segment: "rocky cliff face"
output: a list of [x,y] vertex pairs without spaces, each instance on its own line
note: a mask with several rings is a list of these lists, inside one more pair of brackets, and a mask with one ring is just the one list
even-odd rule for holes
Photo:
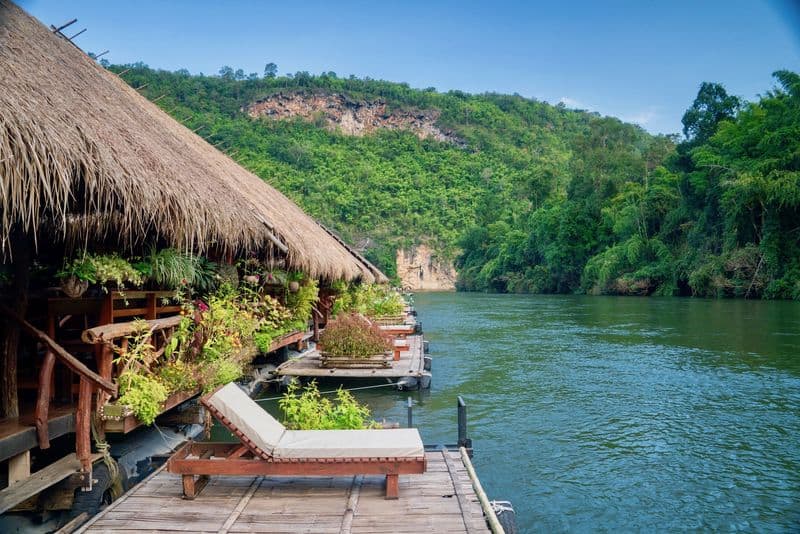
[[316,122],[332,130],[338,130],[347,135],[363,136],[380,128],[411,131],[421,139],[431,138],[465,147],[464,142],[452,133],[439,128],[436,124],[440,114],[439,110],[389,110],[383,100],[365,101],[358,101],[341,94],[317,94],[300,92],[298,93],[278,93],[249,105],[245,111],[252,117],[268,117],[276,119],[285,119],[297,117]]
[[420,245],[407,251],[401,249],[397,251],[396,259],[398,276],[401,280],[403,288],[409,290],[455,290],[456,272],[452,264],[434,259],[432,249],[425,245]]

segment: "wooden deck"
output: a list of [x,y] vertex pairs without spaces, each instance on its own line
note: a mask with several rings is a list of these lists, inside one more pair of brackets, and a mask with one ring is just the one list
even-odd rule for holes
[[349,477],[214,477],[194,502],[181,499],[181,477],[160,470],[99,514],[78,532],[188,532],[355,533],[433,532],[444,533],[489,533],[479,502],[458,451],[439,450],[426,453],[429,468],[424,475],[400,475],[400,496],[398,500],[384,500],[384,477],[361,476]]
[[[4,460],[28,450],[38,447],[38,442],[34,418],[33,408],[26,409],[23,407],[24,412],[18,418],[0,419],[0,461]],[[48,416],[49,437],[53,439],[74,431],[74,406],[51,406]]]
[[291,359],[279,366],[275,373],[279,377],[287,376],[296,377],[331,378],[349,379],[356,378],[378,379],[383,378],[395,380],[407,376],[418,378],[425,374],[422,335],[417,335],[408,336],[408,350],[401,351],[399,361],[391,361],[391,366],[387,368],[322,368],[320,360],[320,353],[316,350],[308,350],[296,358]]

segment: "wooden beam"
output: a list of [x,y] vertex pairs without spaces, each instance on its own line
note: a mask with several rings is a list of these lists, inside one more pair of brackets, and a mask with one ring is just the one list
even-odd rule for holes
[[24,330],[47,346],[65,365],[85,379],[91,384],[104,390],[113,395],[117,394],[117,385],[105,379],[87,367],[68,352],[45,333],[31,324],[12,310],[5,306],[0,305],[0,312],[15,320]]
[[[0,514],[4,513],[18,504],[48,488],[80,470],[80,464],[74,455],[70,454],[34,473],[27,478],[10,487],[0,490]],[[100,456],[96,454],[93,459]]]
[[89,515],[87,512],[83,512],[65,524],[60,529],[55,532],[55,534],[71,534],[75,531],[85,522],[89,519]]
[[[108,324],[88,329],[83,332],[81,337],[84,342],[90,344],[95,344],[108,342],[129,336],[135,332],[136,328],[135,322],[131,322]],[[145,321],[152,332],[178,326],[183,318],[183,316],[173,316],[164,318]]]
[[50,26],[53,33],[55,33],[59,32],[64,29],[73,24],[79,20],[77,18],[73,18],[73,19],[65,23],[58,27],[56,27],[53,25]]

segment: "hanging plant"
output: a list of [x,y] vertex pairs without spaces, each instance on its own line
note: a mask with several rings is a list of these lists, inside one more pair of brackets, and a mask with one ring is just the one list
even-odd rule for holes
[[96,283],[97,272],[95,266],[87,256],[83,258],[78,258],[66,263],[56,276],[60,279],[62,291],[70,298],[79,298],[85,293],[91,283]]

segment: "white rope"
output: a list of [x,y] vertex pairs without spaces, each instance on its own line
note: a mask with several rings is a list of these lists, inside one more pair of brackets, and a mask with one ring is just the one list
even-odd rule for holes
[[[391,381],[391,383],[368,386],[359,387],[355,388],[349,388],[343,390],[345,391],[354,391],[370,389],[384,387],[395,387],[399,384]],[[264,398],[259,399],[255,399],[255,402],[264,402],[268,401],[279,400],[283,398],[283,396],[276,397]],[[335,390],[320,392],[321,395],[329,394],[333,394],[338,393],[339,389]]]
[[173,451],[175,450],[175,446],[171,445],[168,441],[168,439],[172,439],[176,441],[176,445],[179,445],[186,441],[185,437],[173,437],[171,438],[164,433],[154,421],[152,426],[158,431],[161,437],[165,444],[169,449]]

